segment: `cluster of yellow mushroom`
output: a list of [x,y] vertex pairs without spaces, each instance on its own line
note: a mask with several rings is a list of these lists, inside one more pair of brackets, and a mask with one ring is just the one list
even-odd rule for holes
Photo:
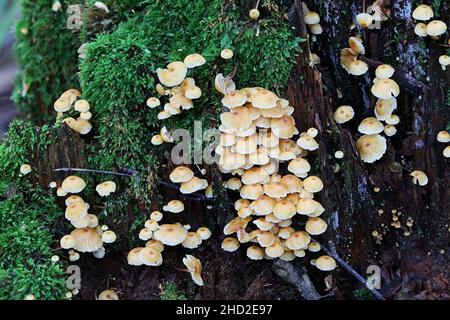
[[[60,241],[60,244],[63,249],[69,250],[69,261],[77,261],[80,257],[78,252],[84,253],[91,252],[96,258],[103,258],[105,253],[104,244],[114,243],[117,238],[116,234],[106,226],[99,226],[99,221],[96,215],[88,213],[90,205],[81,198],[78,194],[82,192],[86,186],[85,180],[77,176],[68,176],[62,183],[60,190],[60,196],[71,194],[65,201],[66,208],[65,211],[65,218],[76,228],[68,235],[63,236]],[[102,185],[104,189],[108,183],[109,189],[110,194],[112,186],[115,190],[115,184],[109,182]]]
[[65,92],[55,101],[54,106],[55,111],[58,112],[57,119],[64,117],[64,113],[66,113],[72,110],[72,108],[79,113],[79,117],[76,119],[72,117],[67,117],[63,119],[63,122],[67,124],[71,129],[83,135],[88,134],[92,129],[92,125],[89,121],[92,117],[92,113],[89,111],[90,107],[89,102],[81,98],[81,94],[78,90],[74,89],[70,89]]
[[357,59],[358,55],[365,55],[365,48],[362,41],[360,37],[353,36],[348,39],[349,48],[345,48],[341,50],[340,57],[340,62],[342,67],[350,74],[358,76],[365,74],[368,70],[368,65],[363,61]]
[[[219,75],[216,79],[216,88],[224,95],[222,105],[229,110],[221,114],[221,124],[219,128],[221,132],[220,143],[215,152],[220,155],[219,168],[222,173],[231,174],[239,177],[232,177],[223,184],[226,188],[240,192],[240,199],[235,202],[235,208],[238,216],[224,227],[224,234],[228,236],[236,234],[237,238],[229,237],[225,238],[222,243],[223,250],[230,252],[236,251],[242,243],[253,243],[247,250],[247,256],[254,260],[279,258],[288,261],[305,256],[305,250],[316,251],[320,250],[320,244],[311,240],[311,235],[319,235],[327,231],[327,223],[319,217],[324,211],[323,206],[314,199],[314,194],[323,190],[323,183],[318,176],[308,176],[311,168],[305,157],[309,151],[317,150],[319,146],[315,138],[319,132],[314,127],[300,134],[291,115],[294,110],[287,100],[278,97],[275,93],[260,87],[237,90],[233,80]],[[336,265],[334,259],[328,257],[320,259],[316,265],[320,270],[333,270]],[[296,230],[292,227],[293,219],[298,214],[307,218],[305,230]],[[283,176],[278,173],[278,162],[286,163],[289,174]],[[248,230],[250,221],[257,227],[253,230]],[[292,140],[293,136],[301,134],[298,140]]]
[[318,13],[313,11],[310,11],[307,7],[305,3],[303,3],[304,5],[305,14],[304,19],[305,23],[307,26],[309,31],[312,35],[312,41],[316,41],[315,40],[316,35],[318,35],[322,34],[323,30],[321,25],[320,24],[320,17]]
[[[448,144],[450,141],[450,133],[444,130],[442,131],[440,131],[437,135],[437,141],[444,144]],[[450,158],[450,145],[448,145],[444,148],[443,152],[443,156],[446,158]]]
[[[150,214],[150,219],[145,222],[145,228],[140,231],[139,236],[140,240],[146,241],[145,247],[138,247],[131,250],[128,254],[127,260],[129,265],[138,266],[143,265],[157,267],[163,265],[163,258],[162,254],[165,245],[173,247],[180,245],[188,249],[196,249],[205,241],[211,237],[211,233],[209,229],[205,227],[201,227],[195,232],[190,232],[191,227],[188,225],[183,225],[179,222],[172,224],[160,224],[164,216],[160,211],[155,211]],[[203,282],[201,275],[202,268],[200,260],[192,256],[187,255],[183,262],[186,266],[191,274],[193,280],[197,285],[202,286]],[[179,213],[184,211],[184,204],[178,200],[172,200],[163,207],[164,211],[175,213]]]
[[431,36],[432,38],[436,39],[440,36],[445,33],[447,29],[447,25],[443,21],[437,20],[432,20],[426,24],[423,23],[428,21],[434,17],[434,13],[432,8],[427,5],[421,4],[413,11],[412,16],[415,20],[424,21],[424,22],[420,22],[416,25],[414,30],[415,34],[421,37]]
[[[206,190],[209,186],[207,179],[202,179],[195,176],[193,171],[189,168],[185,166],[179,166],[173,170],[169,177],[172,182],[181,184],[180,188],[180,192],[184,194],[191,194],[201,190]],[[209,192],[207,192],[208,195],[213,195]]]

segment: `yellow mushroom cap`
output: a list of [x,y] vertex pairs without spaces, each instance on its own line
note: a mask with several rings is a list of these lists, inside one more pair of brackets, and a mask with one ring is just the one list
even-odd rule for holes
[[105,290],[100,293],[97,299],[98,300],[119,300],[119,298],[116,292],[112,290],[108,289],[110,290]]
[[440,131],[437,135],[437,141],[442,143],[446,143],[450,142],[450,134],[446,131]]
[[173,170],[169,177],[172,182],[177,183],[182,183],[187,182],[194,178],[194,174],[192,170],[189,168],[185,166],[179,166]]
[[443,70],[446,70],[446,66],[450,65],[450,57],[447,55],[441,55],[439,58],[439,62]]
[[269,231],[274,227],[274,223],[270,222],[269,222],[262,217],[255,220],[253,220],[253,222],[257,227],[259,230],[264,231]]
[[239,231],[240,230],[245,229],[248,224],[252,219],[249,217],[242,218],[240,217],[236,217],[236,218],[232,220],[226,225],[225,226],[223,232],[225,235],[229,235]]
[[397,132],[397,130],[395,126],[391,125],[385,125],[383,130],[386,136],[390,137],[391,136],[395,135]]
[[336,264],[335,260],[332,257],[325,255],[316,259],[314,264],[319,270],[324,271],[331,271],[335,269],[336,268]]
[[184,194],[189,194],[202,190],[206,189],[208,187],[208,183],[207,180],[198,178],[199,177],[194,177],[190,180],[182,183],[180,188],[180,192]]
[[208,240],[211,236],[211,231],[206,227],[202,227],[197,230],[197,234],[199,235],[202,240]]
[[70,249],[74,247],[75,245],[75,239],[70,235],[66,235],[61,238],[60,243],[61,248],[66,249]]
[[245,129],[249,128],[252,124],[251,114],[247,107],[237,107],[232,109],[228,112],[222,113],[220,116],[221,122],[226,128],[231,129]]
[[400,120],[400,118],[396,115],[392,115],[388,117],[387,117],[385,121],[387,123],[385,124],[391,125],[395,125],[399,124]]
[[79,100],[75,102],[74,109],[79,112],[86,112],[90,110],[90,105],[88,101],[84,100]]
[[373,95],[380,99],[391,99],[392,97],[396,97],[400,94],[400,89],[398,85],[394,80],[390,79],[378,79],[378,81],[372,86],[371,91]]
[[363,134],[369,134],[367,135],[380,133],[383,131],[384,127],[382,123],[375,118],[373,117],[368,117],[364,119],[363,119],[359,125],[358,127],[358,131]]
[[166,211],[173,213],[179,213],[183,211],[184,211],[184,203],[179,200],[172,200],[165,206],[164,206],[163,210]]
[[306,198],[300,198],[297,203],[296,210],[299,214],[304,215],[309,215],[313,213],[317,210],[317,203],[315,200]]
[[381,121],[384,121],[391,116],[393,111],[397,108],[397,101],[394,97],[390,99],[379,99],[376,104],[374,111],[376,118]]
[[66,91],[59,97],[64,99],[68,99],[72,102],[71,103],[75,102],[76,99],[81,96],[81,94],[78,90],[74,89],[70,89]]
[[147,240],[146,247],[151,247],[156,250],[160,252],[163,252],[164,250],[164,244],[157,240],[152,239],[148,241]]
[[[300,250],[294,250],[294,255],[297,257],[305,257],[306,253],[303,249],[298,249]],[[308,247],[309,249],[309,244]]]
[[175,246],[182,243],[187,237],[187,230],[181,226],[177,224],[165,224],[160,226],[158,230],[154,232],[154,239],[159,241],[163,243],[164,245]]
[[253,135],[245,137],[241,137],[237,139],[237,143],[231,149],[231,150],[240,154],[242,154],[246,155],[251,154],[257,151],[258,145],[258,137],[255,133]]
[[274,207],[273,210],[273,214],[278,218],[282,220],[291,218],[292,217],[296,214],[296,206],[292,202],[285,199],[281,199],[283,200],[278,201]]
[[255,8],[251,9],[249,13],[249,17],[253,20],[257,20],[259,18],[260,14],[259,10]]
[[319,35],[323,33],[323,31],[322,26],[318,23],[319,24],[314,24],[308,25],[308,27],[310,31],[313,35]]
[[368,70],[368,66],[367,63],[361,60],[355,60],[350,63],[347,71],[348,71],[349,74],[355,75],[357,76],[365,74]]
[[236,86],[234,82],[231,77],[227,76],[226,77],[221,74],[221,73],[216,76],[215,81],[215,87],[217,91],[225,95],[226,94],[230,93],[236,90]]
[[243,92],[241,90],[237,90],[230,93],[229,93],[224,96],[221,101],[224,106],[230,109],[242,106],[247,102],[247,95]]
[[151,219],[146,221],[144,227],[145,225],[145,228],[153,232],[159,229],[159,225],[157,221]]
[[447,29],[447,25],[443,22],[439,20],[433,20],[427,24],[427,26],[426,30],[428,35],[431,36],[436,37],[441,35],[445,33]]
[[117,236],[113,231],[109,230],[108,230],[102,233],[102,241],[105,243],[114,243],[116,241],[117,237]]
[[318,242],[312,241],[308,244],[308,251],[313,252],[317,252],[321,250],[321,246]]
[[360,54],[364,55],[365,53],[365,49],[362,41],[360,37],[350,37],[348,41],[349,42],[349,46],[356,54]]
[[60,186],[57,190],[57,192],[56,192],[58,197],[65,197],[67,195],[67,191],[66,193]]
[[375,71],[376,77],[380,79],[387,79],[392,77],[395,71],[395,69],[391,66],[387,64],[382,64],[377,67]]
[[70,235],[74,238],[75,242],[74,249],[80,252],[94,252],[102,248],[103,244],[102,240],[99,235],[97,231],[93,228],[79,228],[71,232]]
[[415,26],[414,30],[415,34],[421,37],[426,37],[428,35],[427,30],[427,25],[424,23],[419,23]]
[[265,253],[268,257],[273,258],[277,258],[283,255],[284,251],[285,251],[278,238],[273,244],[265,248]]
[[194,99],[198,99],[202,96],[202,92],[200,88],[196,86],[189,88],[184,93],[186,98],[194,100]]
[[255,200],[257,199],[264,194],[264,192],[263,187],[259,184],[252,184],[250,185],[244,185],[240,190],[240,197],[244,199]]
[[310,236],[307,232],[303,231],[297,231],[293,233],[292,233],[288,239],[286,239],[285,244],[290,250],[296,250],[303,249],[307,248],[308,245],[310,241],[311,241]]
[[159,211],[155,211],[151,213],[150,218],[152,220],[156,222],[158,222],[162,220],[163,218],[163,214]]
[[317,150],[319,148],[319,144],[317,143],[315,139],[308,135],[302,135],[297,141],[297,145],[303,149],[311,151]]
[[76,131],[81,135],[85,135],[89,133],[92,129],[92,124],[87,120],[82,118],[78,118],[75,123],[74,127],[72,129]]
[[260,216],[262,215],[266,215],[272,213],[274,208],[276,204],[276,200],[266,195],[263,195],[251,203],[251,207],[255,213],[255,214]]
[[204,285],[204,283],[201,276],[202,269],[202,265],[200,260],[191,255],[186,255],[185,259],[184,257],[183,259],[183,263],[187,268],[191,275],[192,279],[197,285],[202,286]]
[[450,146],[447,146],[443,151],[443,156],[447,158],[449,158],[450,156]]
[[323,188],[323,183],[321,179],[319,177],[315,176],[310,176],[303,180],[303,185],[305,190],[310,192],[315,193],[321,191]]
[[301,192],[303,188],[303,184],[301,180],[296,176],[291,174],[287,174],[289,175],[285,175],[281,178],[281,182],[287,187],[288,193],[297,193]]
[[188,232],[186,237],[184,241],[182,242],[182,246],[189,249],[195,249],[199,247],[202,242],[202,240],[200,236],[197,232]]
[[271,109],[276,107],[278,102],[279,98],[276,94],[269,90],[262,88],[256,88],[251,94],[248,100],[252,103],[253,107],[260,109]]
[[265,254],[264,249],[261,248],[261,247],[253,245],[254,246],[250,246],[247,250],[247,257],[251,259],[252,260],[261,260],[263,259]]
[[318,24],[320,21],[320,17],[317,12],[309,11],[305,16],[304,18],[305,24],[309,25]]
[[161,252],[150,246],[142,248],[139,252],[139,258],[142,262],[144,265],[151,266],[160,266],[162,263],[163,259],[161,253]]
[[424,186],[428,184],[428,178],[426,174],[422,171],[418,170],[415,170],[410,173],[410,176],[412,176],[412,180],[415,185],[419,184],[420,186]]
[[243,183],[247,185],[252,184],[259,184],[264,182],[269,176],[266,171],[265,171],[260,167],[254,167],[245,171],[243,175],[241,176],[242,182]]
[[129,265],[138,266],[142,265],[143,263],[140,257],[140,253],[142,249],[145,249],[142,247],[136,247],[138,248],[134,248],[128,253],[127,257],[127,261]]
[[158,146],[156,145],[160,145],[164,143],[163,139],[161,135],[156,135],[152,137],[151,142],[152,144]]
[[54,110],[58,112],[63,112],[61,113],[68,112],[71,108],[72,106],[71,101],[69,98],[60,98],[54,102]]
[[345,105],[338,107],[334,113],[334,119],[337,123],[342,124],[352,119],[353,118],[355,113],[354,112],[353,108],[350,106]]
[[366,28],[367,28],[372,24],[373,20],[373,16],[367,13],[361,13],[356,16],[356,21],[361,27]]
[[288,167],[288,171],[296,175],[297,176],[301,176],[308,173],[311,169],[311,167],[309,163],[306,159],[302,158],[299,157],[289,162]]
[[224,183],[224,187],[228,189],[233,190],[235,191],[240,189],[242,187],[242,183],[240,179],[235,177],[230,179]]
[[99,195],[103,197],[108,196],[116,191],[116,186],[115,182],[111,181],[106,181],[96,186],[96,190]]
[[423,21],[427,21],[431,19],[434,15],[433,11],[431,7],[427,5],[421,4],[413,11],[412,16],[415,20]]
[[168,87],[173,87],[181,84],[185,78],[187,73],[187,68],[183,62],[179,61],[175,61],[168,64],[166,69],[157,69],[157,74],[160,82],[164,85]]
[[21,164],[20,170],[19,170],[22,175],[26,175],[30,173],[32,170],[31,165],[27,164],[23,164],[22,166]]
[[206,59],[201,55],[197,53],[193,53],[195,54],[190,54],[184,59],[184,63],[186,67],[190,69],[193,68],[200,66],[206,63]]
[[77,176],[68,176],[62,183],[61,187],[64,192],[74,194],[82,192],[86,185],[85,181],[81,178]]
[[312,218],[309,218],[306,223],[305,228],[306,231],[311,235],[319,235],[325,232],[327,228],[327,224],[323,219],[316,217]]
[[221,156],[221,157],[219,161],[219,165],[222,171],[226,170],[230,171],[241,168],[242,167],[246,164],[246,156],[243,154],[241,154],[229,151],[225,151]]
[[275,198],[283,198],[287,196],[288,194],[288,190],[285,184],[281,182],[271,182],[269,183],[264,185],[263,188],[264,189],[264,193],[270,197]]
[[315,138],[318,134],[319,133],[317,129],[312,127],[311,129],[310,127],[307,131],[307,135],[313,138]]
[[360,157],[363,161],[368,163],[372,163],[382,158],[387,149],[386,139],[377,133],[373,135],[364,135],[358,139],[356,144]]
[[159,99],[155,97],[150,97],[147,101],[146,103],[148,107],[153,108],[155,108],[161,105],[161,103]]
[[69,220],[70,221],[75,221],[79,220],[83,218],[87,215],[87,209],[88,211],[86,204],[83,202],[77,202],[73,203],[68,206],[67,207],[65,211],[65,218]]
[[271,120],[271,122],[270,126],[272,130],[273,133],[278,137],[284,139],[290,139],[296,133],[296,129],[295,122],[292,116],[284,115],[283,117],[279,118],[275,118]]
[[231,237],[227,237],[222,241],[221,248],[225,251],[229,252],[233,252],[239,249],[240,245],[239,241],[236,239]]
[[225,59],[226,60],[230,59],[232,58],[234,54],[232,50],[227,48],[226,48],[222,50],[220,54],[221,58]]
[[73,262],[78,261],[80,257],[79,253],[75,252],[71,253],[69,255],[69,261]]

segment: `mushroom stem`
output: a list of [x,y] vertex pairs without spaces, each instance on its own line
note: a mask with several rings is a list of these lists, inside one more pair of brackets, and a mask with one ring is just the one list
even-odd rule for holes
[[137,175],[137,172],[133,170],[130,170],[130,173],[123,173],[110,171],[100,170],[89,169],[77,168],[59,168],[52,171],[57,172],[84,172],[88,173],[107,174],[121,176],[131,177]]
[[255,6],[255,9],[258,9],[260,2],[260,0],[258,0]]
[[364,13],[366,12],[366,2],[367,1],[363,0],[362,8]]
[[[345,269],[360,282],[365,285],[366,285],[366,279],[362,276],[353,268],[340,257],[337,254],[334,250],[330,250],[315,239],[314,240],[311,236],[311,239],[317,242],[321,245],[322,250],[327,254],[332,257]],[[385,299],[381,293],[377,290],[373,288],[366,286],[371,292],[378,300],[385,300]]]

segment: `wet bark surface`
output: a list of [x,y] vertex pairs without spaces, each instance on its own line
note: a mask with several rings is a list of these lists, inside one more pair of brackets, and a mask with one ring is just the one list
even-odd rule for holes
[[[327,247],[334,248],[339,256],[365,277],[367,266],[378,265],[382,272],[382,293],[387,298],[449,298],[449,222],[450,214],[448,161],[442,155],[444,145],[436,141],[436,133],[444,129],[449,121],[449,113],[444,101],[448,83],[449,71],[442,71],[437,61],[443,50],[435,41],[426,40],[425,49],[419,46],[411,24],[411,0],[384,1],[391,11],[390,19],[382,23],[382,29],[360,31],[367,49],[364,58],[373,69],[363,77],[349,76],[339,64],[339,51],[347,45],[347,38],[357,31],[351,31],[352,17],[362,10],[360,2],[324,0],[318,1],[307,1],[308,7],[321,15],[324,34],[317,36],[317,42],[304,42],[288,88],[284,95],[295,109],[294,116],[301,131],[315,126],[319,131],[320,148],[318,152],[317,163],[325,188],[319,200],[326,209],[324,216],[331,227],[320,240]],[[80,295],[81,299],[92,299],[105,288],[117,288],[124,299],[158,299],[162,293],[159,285],[172,280],[193,299],[318,299],[314,292],[325,296],[325,274],[312,269],[307,260],[288,263],[281,269],[275,261],[251,261],[245,257],[245,250],[227,254],[220,248],[223,227],[234,215],[229,195],[220,193],[210,209],[207,203],[196,201],[185,201],[186,211],[175,216],[167,215],[167,223],[178,221],[191,225],[193,231],[202,226],[209,226],[214,236],[192,253],[203,262],[205,287],[193,288],[189,285],[189,275],[178,270],[183,267],[181,262],[187,250],[165,247],[163,268],[132,267],[127,265],[125,252],[108,252],[104,259],[98,260],[89,255],[83,255],[79,263],[83,271],[83,288]],[[382,159],[374,164],[364,164],[358,156],[355,143],[359,135],[356,128],[361,119],[373,115],[375,99],[369,92],[377,62],[390,63],[397,69],[396,78],[401,87],[397,111],[401,119],[397,135],[388,139],[388,151]],[[40,183],[45,185],[57,178],[49,172],[58,167],[81,167],[85,164],[80,152],[84,147],[80,139],[67,128],[63,128],[45,156],[37,165],[42,175]],[[334,299],[355,298],[354,291],[363,287],[344,268],[338,267],[327,280],[333,287]],[[299,36],[307,39],[307,30],[303,21],[304,11],[300,0],[289,2],[289,19]],[[333,112],[339,105],[353,105],[356,115],[349,124],[340,125],[333,121]],[[403,228],[391,228],[392,216],[391,210],[401,211],[399,218],[405,225],[407,217],[414,219],[411,236],[405,236]],[[412,184],[409,173],[415,169],[425,171],[429,178],[428,186],[422,187]],[[222,178],[216,167],[208,167],[208,180],[221,186]],[[159,186],[164,192],[165,201],[180,197],[179,193],[166,186]],[[300,279],[305,275],[312,280],[313,290],[306,295],[299,289],[309,285]],[[308,59],[311,50],[321,57],[321,64],[313,67]],[[440,17],[449,17],[449,4],[442,4]],[[383,234],[383,239],[378,243],[371,234],[375,230]],[[341,149],[345,155],[344,159],[335,159],[332,154]],[[169,163],[163,168],[166,178],[174,166]],[[426,61],[418,63],[418,56],[426,56]],[[126,237],[128,227],[120,232]],[[398,40],[399,33],[406,38]],[[335,169],[336,165],[340,166],[339,173]],[[279,270],[295,270],[287,273]]]

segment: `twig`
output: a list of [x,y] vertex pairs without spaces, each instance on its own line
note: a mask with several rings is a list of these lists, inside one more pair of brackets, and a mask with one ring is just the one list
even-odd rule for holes
[[59,168],[52,171],[57,172],[83,172],[87,173],[106,174],[119,176],[132,177],[137,175],[137,171],[131,170],[134,173],[123,173],[110,171],[100,170],[91,169],[75,168]]
[[236,76],[239,63],[240,62],[237,62],[234,67],[233,72],[232,74],[228,76],[231,80],[232,79]]
[[[336,252],[333,252],[326,247],[321,244],[321,247],[324,252],[335,259],[341,266],[345,269],[360,282],[365,285],[378,300],[385,300],[385,299],[381,293],[375,289],[371,288],[366,285],[366,279],[363,277],[353,268],[341,258],[338,256]],[[317,240],[313,239],[314,241],[318,242]]]

